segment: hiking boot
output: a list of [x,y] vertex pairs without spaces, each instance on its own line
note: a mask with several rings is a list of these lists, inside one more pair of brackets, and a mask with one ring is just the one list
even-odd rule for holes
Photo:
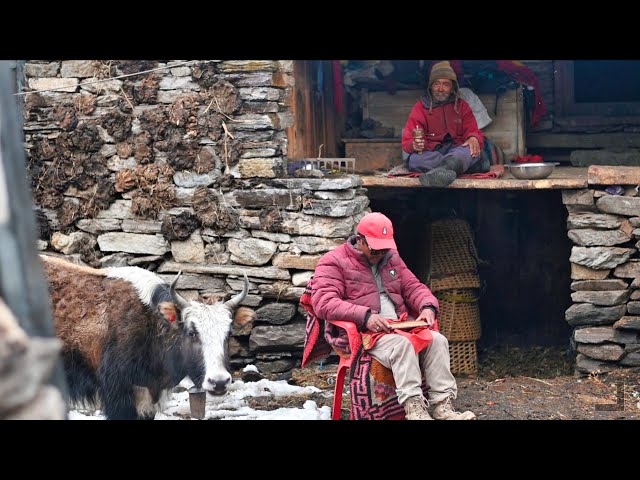
[[406,420],[434,420],[429,414],[427,410],[427,403],[422,395],[417,395],[412,397],[411,397],[404,402],[403,407],[404,407],[406,416],[405,415]]
[[445,155],[443,162],[443,166],[448,169],[454,171],[458,175],[463,174],[464,164],[462,159],[454,155]]
[[451,401],[451,397],[447,397],[444,401],[438,403],[433,411],[433,417],[437,420],[475,420],[476,416],[473,412],[469,411],[461,412],[457,412],[453,407]]
[[453,171],[443,167],[438,167],[422,174],[419,178],[419,181],[423,186],[428,187],[445,187],[451,184],[456,178],[457,174]]

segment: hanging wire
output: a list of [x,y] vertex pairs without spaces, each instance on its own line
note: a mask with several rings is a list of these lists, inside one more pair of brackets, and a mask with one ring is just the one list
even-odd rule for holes
[[120,75],[119,76],[96,80],[73,85],[69,85],[55,88],[20,92],[15,93],[12,95],[26,95],[30,94],[48,92],[62,90],[72,87],[103,83],[123,78],[150,73],[156,71],[169,69],[184,65],[196,63],[209,63],[214,60],[191,60],[161,67],[133,73]]

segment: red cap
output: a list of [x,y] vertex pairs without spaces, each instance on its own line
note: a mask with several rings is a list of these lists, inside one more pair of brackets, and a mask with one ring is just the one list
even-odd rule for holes
[[394,232],[392,223],[388,217],[378,212],[374,212],[366,215],[361,219],[357,227],[357,232],[365,236],[368,246],[375,250],[388,249],[390,248],[398,250],[393,237]]

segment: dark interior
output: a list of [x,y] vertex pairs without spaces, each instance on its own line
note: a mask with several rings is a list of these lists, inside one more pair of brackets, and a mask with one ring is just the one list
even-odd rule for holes
[[624,60],[574,60],[574,78],[575,102],[640,102],[640,90],[636,87],[640,82],[640,61]]
[[535,191],[481,190],[431,190],[381,187],[369,189],[370,206],[373,211],[383,212],[393,221],[398,249],[408,266],[424,282],[428,273],[430,235],[428,225],[431,221],[455,215],[468,221],[473,231],[480,260],[479,273],[482,286],[480,293],[480,313],[482,332],[478,345],[484,347],[512,345],[519,346],[568,346],[571,330],[564,318],[565,310],[571,305],[570,286],[570,265],[571,243],[567,236],[566,223],[567,211],[562,203],[560,191],[552,190]]

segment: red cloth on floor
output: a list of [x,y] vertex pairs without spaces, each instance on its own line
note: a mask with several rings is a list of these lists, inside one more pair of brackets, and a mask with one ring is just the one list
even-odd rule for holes
[[481,173],[467,174],[463,174],[457,177],[459,178],[470,179],[495,179],[499,178],[503,176],[505,172],[504,165],[491,165],[489,172]]
[[[505,174],[504,165],[490,165],[490,172],[469,174],[462,174],[456,178],[471,179],[494,179],[502,177]],[[405,168],[394,167],[394,169],[386,174],[386,176],[391,178],[396,177],[404,177],[415,178],[419,177],[423,174],[419,172],[410,172]]]
[[410,172],[402,173],[404,172],[400,172],[396,173],[388,173],[387,176],[390,177],[404,177],[415,178],[419,177],[423,174],[419,172]]

